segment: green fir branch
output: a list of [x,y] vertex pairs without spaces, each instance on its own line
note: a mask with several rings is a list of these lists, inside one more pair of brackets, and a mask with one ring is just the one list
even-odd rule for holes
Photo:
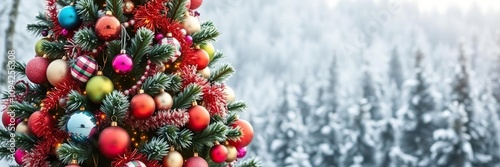
[[14,66],[13,71],[17,72],[18,76],[19,75],[25,76],[26,75],[25,70],[26,72],[26,63],[17,61],[16,60]]
[[14,160],[14,156],[13,158],[14,153],[11,150],[11,148],[5,147],[0,147],[0,161],[10,161]]
[[226,136],[227,140],[231,140],[235,141],[240,140],[240,138],[243,134],[240,128],[238,127],[234,128],[229,128],[226,133]]
[[228,128],[226,125],[220,122],[216,122],[216,123],[211,124],[205,129],[201,132],[194,135],[193,138],[193,145],[192,147],[197,150],[201,150],[206,146],[211,147],[213,146],[215,141],[217,141],[221,142],[226,141],[226,135]]
[[93,29],[86,27],[77,32],[74,36],[74,42],[84,50],[87,51],[92,51],[92,50],[97,48],[100,44],[97,36]]
[[253,159],[250,159],[241,163],[238,165],[236,166],[239,167],[258,167],[262,166],[262,163],[258,160],[255,158],[251,158]]
[[106,9],[107,11],[111,11],[114,16],[122,23],[126,21],[126,18],[123,12],[123,0],[106,0]]
[[41,34],[43,30],[47,30],[51,29],[52,26],[53,28],[53,23],[47,18],[45,14],[39,12],[37,16],[36,17],[36,21],[38,21],[34,24],[28,24],[27,26],[27,30],[33,34],[37,36],[41,36]]
[[69,111],[74,111],[78,110],[82,107],[85,107],[89,102],[86,96],[85,96],[77,91],[73,90],[71,90],[67,97],[68,98],[66,106],[66,110]]
[[15,139],[16,147],[25,150],[31,150],[33,147],[34,149],[35,144],[38,142],[36,137],[25,133],[16,133],[15,135]]
[[[41,85],[28,83],[27,85],[19,83],[14,85],[14,90],[13,88],[14,94],[12,95],[17,95],[21,94],[25,95],[24,100],[25,102],[38,104],[45,97],[46,93],[46,89],[45,87]],[[3,94],[2,99],[7,99],[11,97],[11,93],[10,90],[9,90],[2,93]]]
[[167,15],[167,17],[171,19],[171,21],[176,21],[181,22],[183,21],[185,17],[185,13],[187,12],[187,8],[185,6],[187,5],[188,1],[189,0],[170,0],[167,5],[167,6],[169,9]]
[[194,101],[201,99],[202,93],[202,88],[198,85],[194,84],[190,84],[181,92],[175,97],[174,98],[174,103],[172,108],[175,109],[181,109],[190,107]]
[[235,71],[233,67],[229,64],[226,63],[226,64],[221,65],[221,66],[212,72],[209,78],[209,81],[213,83],[216,82],[225,82]]
[[53,60],[55,59],[59,59],[66,55],[66,52],[64,48],[65,46],[64,44],[59,42],[55,42],[43,41],[42,44],[42,49],[46,54],[48,57],[48,58]]
[[227,104],[227,108],[230,113],[233,112],[243,112],[247,107],[246,103],[242,101],[235,101],[234,103],[234,101]]
[[152,96],[154,96],[158,94],[163,90],[166,92],[177,92],[180,90],[182,82],[180,77],[177,75],[169,75],[162,73],[157,73],[151,77],[147,78],[142,86],[142,89],[148,94]]
[[105,97],[102,104],[100,108],[100,110],[106,114],[108,119],[109,119],[113,116],[117,116],[117,122],[121,124],[125,120],[126,114],[129,108],[130,104],[126,96],[122,93],[118,91],[113,91]]
[[170,144],[170,147],[174,147],[176,149],[181,150],[189,148],[191,146],[192,142],[193,133],[187,129],[181,130],[178,128],[174,126],[170,125],[166,125],[158,130],[157,133],[159,137],[163,139],[168,143]]
[[75,7],[78,12],[78,14],[83,21],[88,22],[96,22],[98,19],[99,18],[98,13],[98,5],[93,1],[95,0],[78,0]]
[[147,156],[148,159],[151,160],[162,160],[164,156],[166,156],[168,152],[169,148],[169,146],[167,142],[164,139],[158,138],[155,137],[145,144],[143,145],[139,148],[140,152]]
[[58,126],[61,131],[67,131],[67,125],[66,127],[68,120],[69,122],[70,115],[68,114],[63,115],[59,120],[58,125]]
[[212,21],[208,21],[201,24],[201,31],[197,32],[192,35],[194,45],[201,45],[211,41],[215,41],[215,40],[220,34],[217,29],[217,28],[213,22]]
[[63,7],[71,5],[72,2],[73,4],[74,0],[58,0],[56,1],[58,5],[63,6]]
[[27,118],[33,113],[39,110],[39,109],[32,104],[29,103],[25,101],[20,102],[14,101],[9,106],[9,111],[14,112],[16,118],[21,119]]
[[79,163],[83,163],[83,162],[91,157],[93,149],[91,145],[88,143],[80,143],[68,142],[70,143],[65,143],[61,145],[57,151],[56,150],[59,160],[60,160],[64,163],[68,164],[69,163],[74,159],[75,159],[75,157],[78,162]]
[[128,53],[130,54],[133,59],[134,65],[134,67],[140,67],[140,63],[142,62],[143,58],[150,50],[150,45],[152,44],[153,40],[154,34],[151,30],[144,28],[140,28],[137,32],[135,36],[132,40],[132,42],[131,46],[127,52]]
[[157,64],[161,64],[164,62],[168,61],[175,53],[175,47],[172,45],[154,45],[149,52],[149,60],[151,60],[151,62]]
[[233,112],[234,113],[229,113],[227,117],[226,118],[225,123],[226,125],[230,125],[236,121],[238,120],[238,114]]
[[209,67],[212,68],[213,68],[218,61],[224,57],[224,54],[223,53],[218,51],[218,52],[215,53],[213,58],[209,63]]

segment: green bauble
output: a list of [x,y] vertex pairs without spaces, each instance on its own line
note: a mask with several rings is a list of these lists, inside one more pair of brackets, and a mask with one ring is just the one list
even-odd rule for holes
[[42,50],[42,45],[43,41],[47,41],[47,39],[43,38],[39,40],[38,40],[36,44],[35,45],[35,49],[36,55],[41,56],[42,56],[46,53]]
[[105,76],[99,75],[91,78],[87,83],[86,88],[86,92],[87,96],[90,100],[91,101],[95,103],[100,104],[107,94],[111,93],[114,89],[114,86],[112,81],[108,78]]
[[209,58],[211,58],[208,60],[212,61],[214,57],[215,53],[215,49],[213,45],[211,43],[207,43],[203,45],[200,45],[200,48],[204,50],[209,54]]

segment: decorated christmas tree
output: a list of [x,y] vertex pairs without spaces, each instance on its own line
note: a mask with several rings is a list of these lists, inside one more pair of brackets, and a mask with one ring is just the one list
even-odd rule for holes
[[261,166],[254,158],[244,162],[236,162],[245,156],[247,147],[253,139],[253,128],[248,122],[237,117],[245,108],[245,102],[236,101],[234,91],[224,83],[235,70],[228,64],[216,64],[224,55],[216,50],[211,43],[220,34],[212,21],[200,22],[198,8],[203,4],[201,0],[46,0],[46,12],[38,14],[36,23],[28,25],[28,30],[40,38],[35,47],[36,55],[26,64],[17,62],[8,67],[11,72],[19,74],[19,80],[8,83],[10,90],[2,95],[6,107],[3,112],[3,123],[5,128],[1,128],[0,133],[2,144],[0,148],[0,159],[15,160],[20,166],[35,167],[62,166],[123,167],[194,167],[223,166]]

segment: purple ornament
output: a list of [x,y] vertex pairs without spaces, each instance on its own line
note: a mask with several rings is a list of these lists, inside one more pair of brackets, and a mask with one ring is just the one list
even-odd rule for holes
[[41,35],[45,37],[48,36],[48,31],[47,30],[43,30],[41,33]]
[[63,36],[67,36],[69,33],[70,32],[66,29],[63,29],[61,32],[61,33]]
[[247,153],[247,147],[242,147],[244,148],[237,149],[237,158],[243,158]]
[[155,35],[155,40],[157,41],[161,41],[164,37],[164,35],[160,33],[159,33]]
[[22,165],[23,158],[26,154],[27,153],[23,150],[19,149],[17,149],[14,155],[14,156],[16,163],[19,163],[17,164]]
[[190,35],[186,35],[185,38],[186,41],[190,43],[194,42],[193,41],[193,39]]
[[199,17],[201,15],[200,12],[196,11],[195,10],[194,15],[195,17]]
[[112,66],[115,72],[122,75],[127,74],[131,72],[133,68],[133,62],[131,57],[124,53],[118,55],[113,59],[112,64]]

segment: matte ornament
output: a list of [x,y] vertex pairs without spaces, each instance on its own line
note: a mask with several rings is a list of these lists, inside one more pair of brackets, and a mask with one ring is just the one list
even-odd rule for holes
[[173,100],[172,96],[168,93],[167,92],[163,92],[157,95],[156,95],[154,99],[156,104],[156,109],[159,110],[168,110],[172,108],[173,104]]
[[204,107],[196,105],[197,106],[192,106],[188,111],[189,116],[189,120],[187,126],[187,128],[191,130],[191,131],[198,132],[203,131],[210,123],[210,115],[209,113]]
[[239,127],[242,133],[242,135],[239,140],[228,140],[229,144],[236,147],[237,148],[242,148],[249,145],[253,139],[254,133],[254,131],[252,125],[248,122],[244,120],[240,119],[231,124],[231,127],[235,128]]
[[136,160],[132,160],[134,161],[131,161],[125,164],[123,167],[146,167],[146,166],[143,162]]
[[206,68],[200,71],[198,71],[201,75],[203,78],[208,79],[209,79],[211,74],[210,75],[210,71],[209,67],[206,67]]
[[196,49],[194,53],[196,56],[196,60],[197,70],[202,70],[208,67],[209,61],[209,56],[207,52],[201,49]]
[[88,81],[91,76],[97,71],[98,66],[96,60],[92,57],[85,55],[76,58],[71,64],[71,68],[70,72],[73,78],[84,83]]
[[184,19],[183,24],[183,28],[186,30],[188,34],[192,34],[200,31],[201,30],[201,26],[199,20],[196,18],[192,16],[188,16]]
[[81,142],[81,141],[85,141],[93,136],[97,131],[97,125],[96,123],[97,121],[95,117],[91,112],[87,111],[79,111],[72,113],[68,120],[66,126],[67,132],[68,132],[71,139]]
[[47,40],[46,38],[41,38],[43,39],[40,39],[36,42],[35,47],[35,52],[37,56],[42,56],[46,53],[43,50],[43,49],[42,45],[44,41],[48,41]]
[[29,130],[27,122],[24,121],[20,123],[16,126],[16,132],[19,133],[23,133],[28,134],[29,132]]
[[226,100],[226,103],[229,103],[234,101],[235,99],[235,94],[233,90],[233,89],[228,86],[225,86],[224,89],[224,96]]
[[129,55],[125,54],[120,54],[116,56],[115,57],[112,62],[112,66],[116,74],[124,75],[127,74],[131,72],[133,68],[133,63],[132,59]]
[[36,84],[42,84],[46,82],[47,82],[47,78],[46,73],[48,67],[50,63],[49,60],[46,59],[41,57],[35,57],[28,62],[26,66],[26,70],[25,70],[27,78],[32,82]]
[[200,48],[204,50],[208,53],[209,57],[209,60],[212,61],[214,57],[215,53],[215,49],[213,45],[210,43],[205,43],[207,44],[200,45]]
[[47,78],[50,84],[54,86],[55,86],[63,80],[68,74],[69,69],[68,64],[65,60],[59,59],[52,61],[48,67],[46,72]]
[[26,151],[19,149],[17,149],[14,154],[14,158],[17,164],[22,165],[23,163],[23,158],[26,154]]
[[179,152],[172,150],[168,152],[167,156],[164,157],[162,161],[163,165],[163,167],[182,167],[184,161],[182,156]]
[[16,121],[14,117],[15,115],[15,113],[13,112],[9,112],[9,110],[5,110],[2,114],[2,122],[5,128],[8,129],[10,125],[11,126],[15,126],[16,125]]
[[245,156],[247,153],[247,147],[242,147],[244,148],[237,149],[237,158],[241,158],[245,157]]
[[184,165],[184,167],[208,167],[208,164],[203,158],[199,157],[192,157],[188,159],[187,159]]
[[232,162],[236,160],[237,158],[237,148],[231,145],[226,145],[227,151],[228,149],[228,154],[226,160],[226,162]]
[[204,0],[190,0],[190,9],[193,10],[197,9],[198,8],[202,5],[203,1]]
[[131,103],[131,114],[137,119],[145,119],[150,118],[153,114],[155,110],[155,102],[153,98],[147,94],[142,93],[142,94],[135,95],[131,100],[130,105]]
[[87,83],[86,88],[87,97],[93,102],[97,104],[100,104],[107,94],[111,93],[114,89],[114,87],[113,83],[110,79],[105,76],[99,75],[101,76],[95,76],[90,79]]
[[221,163],[225,162],[228,154],[228,151],[226,147],[218,144],[218,145],[213,146],[210,151],[210,158],[211,158],[213,162],[217,163]]
[[121,32],[121,25],[119,20],[109,12],[101,18],[100,17],[96,23],[95,28],[96,33],[99,39],[101,39],[105,41],[110,41],[115,39],[118,38]]
[[81,25],[82,21],[79,17],[76,8],[73,6],[66,6],[59,11],[58,16],[58,21],[61,27],[66,28],[64,29],[72,30],[76,29]]
[[120,127],[116,126],[112,126],[103,130],[100,135],[98,142],[99,149],[104,156],[109,159],[113,159],[125,153],[130,146],[130,137],[126,130]]
[[[37,112],[32,113],[29,118],[28,121],[28,125],[29,131],[33,134],[38,137],[41,137],[42,132],[35,128],[36,123],[42,115],[43,114],[39,111],[35,111]],[[45,121],[40,125],[46,125],[44,126],[52,127],[55,125],[55,121],[53,117],[48,112],[42,120]]]

